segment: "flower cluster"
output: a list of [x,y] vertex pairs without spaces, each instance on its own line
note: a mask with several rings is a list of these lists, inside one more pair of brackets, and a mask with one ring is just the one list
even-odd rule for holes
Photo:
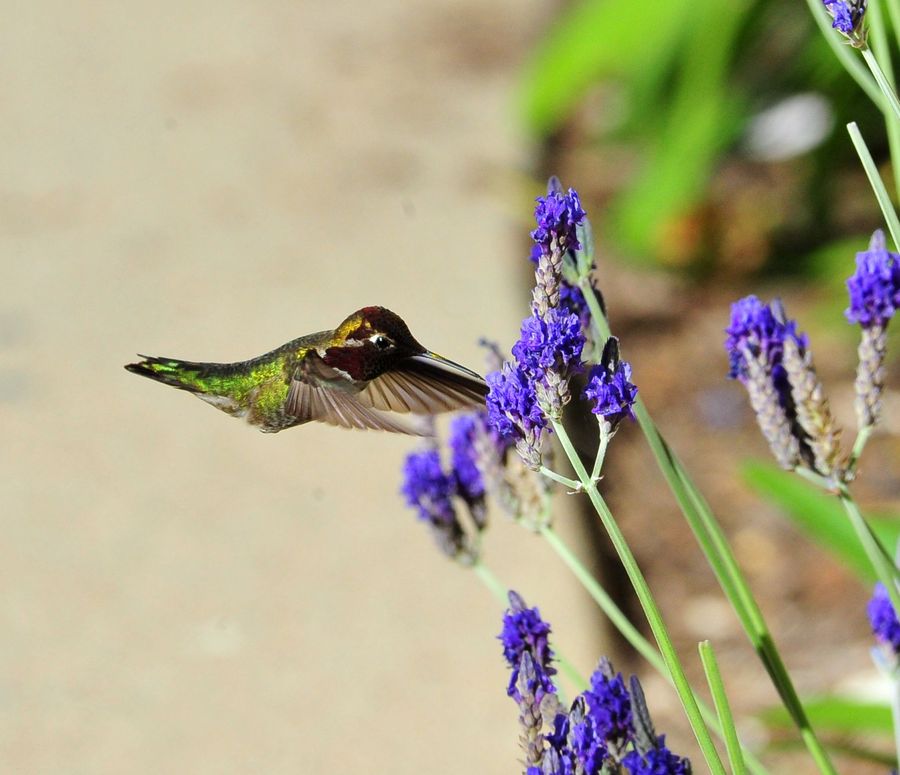
[[485,493],[484,482],[477,464],[476,439],[484,424],[483,413],[479,415],[466,415],[455,419],[450,428],[451,469],[448,473],[443,470],[438,449],[430,448],[410,453],[404,461],[401,492],[409,505],[417,510],[419,518],[430,526],[439,545],[448,555],[462,559],[472,559],[475,554],[475,547],[458,516],[454,501],[458,496],[466,505],[476,532],[483,530],[486,525],[484,499]]
[[507,694],[521,702],[521,697],[517,688],[522,657],[527,651],[533,661],[537,688],[536,695],[539,702],[544,694],[556,691],[551,678],[557,671],[552,667],[553,653],[549,645],[550,625],[543,621],[537,608],[528,608],[518,592],[510,591],[508,595],[510,607],[503,616],[503,628],[498,638],[503,646],[503,653],[511,672]]
[[537,205],[535,209],[535,218],[538,226],[530,235],[541,252],[548,255],[555,250],[554,241],[564,250],[577,249],[581,246],[577,238],[577,228],[586,216],[576,191],[570,188],[565,193],[557,177],[552,177],[548,184],[548,196],[537,198]]
[[863,24],[867,7],[867,0],[823,0],[824,6],[833,19],[832,27],[846,36],[853,46],[862,48],[866,47],[866,37],[863,28]]
[[879,418],[884,379],[884,365],[887,343],[886,326],[900,305],[900,255],[887,251],[884,233],[878,230],[872,236],[868,250],[856,255],[856,272],[846,281],[851,303],[845,314],[851,323],[857,323],[861,326],[862,334],[858,350],[859,359],[855,383],[855,407],[858,425],[861,429],[873,427]]
[[856,254],[856,271],[846,282],[851,303],[845,314],[850,323],[857,323],[864,328],[885,327],[895,312],[900,306],[900,255],[887,250],[884,232],[878,230],[872,236],[868,250]]
[[867,612],[873,633],[879,641],[890,647],[896,656],[900,656],[900,624],[887,591],[883,584],[877,583],[873,595],[867,606]]
[[839,475],[840,432],[835,423],[821,384],[816,374],[807,337],[798,333],[796,322],[787,318],[783,307],[778,299],[767,305],[752,295],[732,304],[732,313],[725,343],[730,362],[729,377],[740,381],[745,385],[760,428],[776,458],[783,468],[791,470],[803,465],[825,476]]
[[593,367],[583,394],[594,404],[591,411],[596,414],[601,422],[606,424],[607,433],[614,433],[620,421],[626,417],[635,420],[633,408],[637,395],[638,389],[630,380],[631,374],[631,365],[619,359],[618,340],[612,336],[606,343],[600,364]]
[[551,627],[541,619],[537,608],[528,608],[517,593],[509,592],[510,608],[505,615],[501,639],[506,660],[512,672],[508,692],[520,707],[521,741],[526,753],[527,775],[591,775],[619,771],[639,775],[690,775],[690,761],[674,754],[665,746],[665,737],[656,735],[639,682],[632,676],[630,692],[621,674],[614,672],[608,660],[602,659],[590,682],[590,687],[576,698],[568,712],[561,706],[553,680],[552,655],[548,640]]
[[485,493],[485,488],[482,476],[477,464],[477,455],[475,447],[475,438],[478,431],[478,421],[475,415],[467,414],[456,418],[451,422],[448,441],[448,445],[451,451],[451,460],[453,473],[459,493],[467,502],[483,498]]
[[576,191],[564,192],[557,179],[551,178],[546,197],[539,197],[535,213],[537,227],[532,233],[537,261],[531,316],[523,320],[519,339],[512,349],[514,360],[488,376],[488,421],[503,437],[514,440],[521,456],[532,469],[540,468],[543,433],[551,420],[558,420],[569,398],[568,379],[581,368],[581,357],[585,342],[581,317],[560,306],[562,263],[569,250],[578,248],[577,230],[585,216]]

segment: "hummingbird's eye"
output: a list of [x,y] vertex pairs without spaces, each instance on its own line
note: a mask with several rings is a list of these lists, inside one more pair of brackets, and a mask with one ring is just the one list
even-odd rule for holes
[[390,348],[393,344],[389,338],[385,336],[381,335],[375,335],[371,340],[379,350],[386,350]]

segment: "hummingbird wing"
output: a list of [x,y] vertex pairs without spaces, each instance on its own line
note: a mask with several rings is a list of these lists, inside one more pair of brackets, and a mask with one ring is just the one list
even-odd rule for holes
[[360,400],[378,410],[429,415],[458,410],[483,408],[488,390],[486,383],[478,374],[454,362],[432,353],[427,353],[407,358],[387,372],[370,381],[360,393]]
[[301,423],[316,421],[347,428],[371,429],[422,436],[431,435],[431,430],[426,424],[407,421],[359,401],[359,392],[354,392],[350,383],[336,370],[328,366],[315,355],[310,355],[293,373],[285,406],[286,413],[296,418]]

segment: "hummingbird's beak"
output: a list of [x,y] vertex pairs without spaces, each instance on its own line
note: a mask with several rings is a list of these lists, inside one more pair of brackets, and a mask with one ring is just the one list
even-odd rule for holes
[[483,377],[477,373],[461,365],[438,354],[427,350],[424,354],[412,356],[410,360],[419,364],[423,370],[435,373],[445,372],[450,378],[454,377],[466,380],[470,380],[481,385],[485,384]]

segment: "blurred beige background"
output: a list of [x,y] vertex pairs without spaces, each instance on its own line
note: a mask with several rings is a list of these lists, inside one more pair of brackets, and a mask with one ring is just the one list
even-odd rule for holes
[[[480,369],[479,337],[487,333],[510,344],[528,300],[518,295],[527,202],[519,182],[530,156],[511,116],[515,70],[553,8],[546,0],[317,2],[69,3],[6,4],[0,39],[0,232],[3,281],[0,285],[0,527],[0,771],[31,773],[517,772],[517,727],[498,644],[499,608],[474,577],[442,558],[397,494],[400,465],[410,439],[312,426],[265,436],[183,394],[135,377],[121,369],[138,352],[208,360],[240,360],[336,322],[361,305],[382,304],[400,313],[425,345]],[[499,576],[539,604],[585,673],[599,654],[578,613],[582,598],[542,544],[495,513],[485,550]]]

